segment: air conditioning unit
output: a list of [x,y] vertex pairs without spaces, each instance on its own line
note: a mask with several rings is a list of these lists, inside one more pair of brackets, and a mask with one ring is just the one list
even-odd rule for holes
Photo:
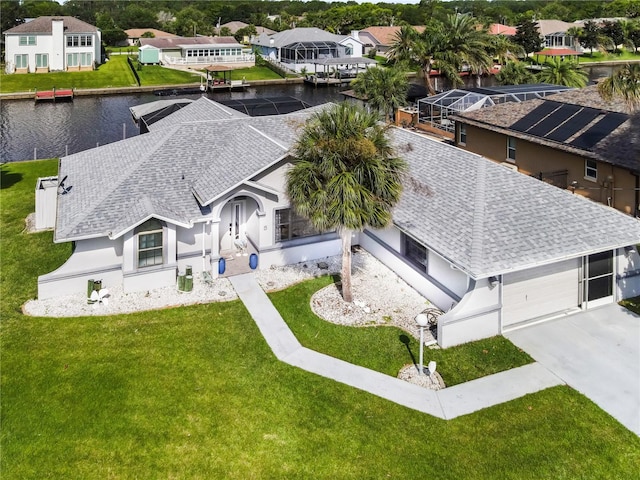
[[518,167],[514,164],[507,162],[503,162],[499,164],[517,172],[518,171]]

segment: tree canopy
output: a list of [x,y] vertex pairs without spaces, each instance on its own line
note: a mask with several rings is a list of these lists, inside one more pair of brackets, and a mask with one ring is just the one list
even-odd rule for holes
[[341,274],[343,299],[347,302],[352,302],[351,283],[351,237],[353,232],[362,231],[367,227],[378,229],[387,227],[391,223],[393,206],[399,201],[402,190],[402,179],[407,167],[404,161],[395,155],[388,136],[387,127],[377,121],[379,117],[352,103],[345,102],[315,113],[307,122],[292,150],[295,160],[286,177],[286,187],[287,195],[296,213],[308,219],[315,228],[321,231],[336,229],[342,241],[342,267]]

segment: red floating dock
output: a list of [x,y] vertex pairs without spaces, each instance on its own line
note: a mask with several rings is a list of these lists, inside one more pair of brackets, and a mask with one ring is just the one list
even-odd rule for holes
[[54,101],[60,99],[73,99],[74,94],[72,89],[55,89],[48,91],[36,91],[35,96],[35,101],[44,101],[49,100]]

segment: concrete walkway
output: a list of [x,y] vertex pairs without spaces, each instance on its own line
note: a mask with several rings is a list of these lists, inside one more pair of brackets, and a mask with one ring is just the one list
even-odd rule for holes
[[501,403],[563,383],[559,378],[537,363],[531,364],[437,391],[424,388],[387,375],[352,364],[303,347],[295,337],[256,280],[253,273],[230,277],[233,287],[256,323],[263,336],[277,358],[288,364],[359,389],[404,406],[443,419],[450,419]]

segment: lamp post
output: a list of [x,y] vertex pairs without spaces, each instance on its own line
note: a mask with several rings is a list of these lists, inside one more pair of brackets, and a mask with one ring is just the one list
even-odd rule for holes
[[416,322],[420,328],[420,339],[419,362],[419,374],[422,375],[424,374],[423,367],[423,359],[424,337],[424,329],[428,324],[428,320],[426,315],[420,312],[415,318]]

